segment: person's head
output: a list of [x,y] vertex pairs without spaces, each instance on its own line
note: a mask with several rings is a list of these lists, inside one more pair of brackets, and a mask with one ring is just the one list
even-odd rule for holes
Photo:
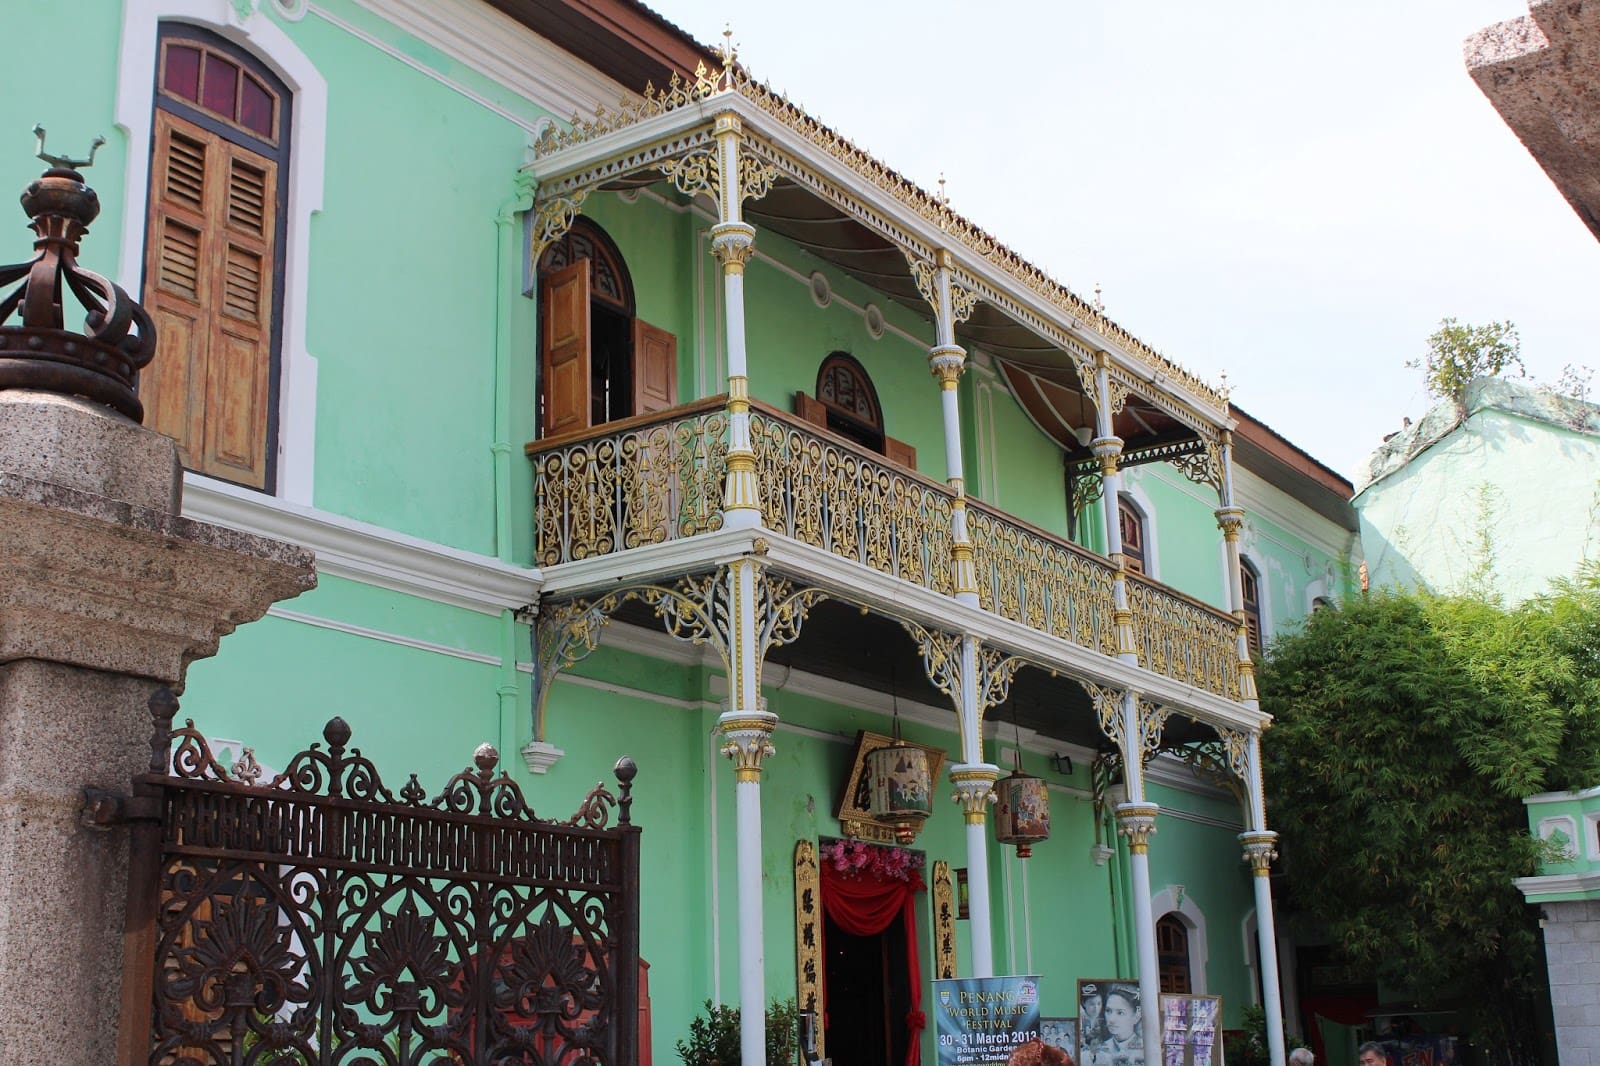
[[1097,984],[1092,983],[1081,986],[1080,1026],[1085,1029],[1090,1028],[1097,1024],[1103,1009],[1102,992]]
[[1369,1041],[1360,1045],[1357,1052],[1357,1058],[1358,1066],[1387,1066],[1387,1053],[1381,1044],[1375,1041]]
[[1106,1027],[1111,1036],[1119,1040],[1127,1040],[1138,1031],[1142,1018],[1138,993],[1134,988],[1123,986],[1113,986],[1104,995],[1104,1013]]
[[1314,1066],[1315,1056],[1308,1048],[1297,1048],[1290,1052],[1288,1059],[1289,1066]]

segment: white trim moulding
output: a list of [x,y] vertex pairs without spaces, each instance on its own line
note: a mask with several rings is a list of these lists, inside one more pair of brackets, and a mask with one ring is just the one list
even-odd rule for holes
[[313,548],[318,572],[490,615],[534,602],[542,584],[538,569],[514,567],[493,558],[442,545],[335,514],[292,503],[186,472],[182,514],[187,517]]

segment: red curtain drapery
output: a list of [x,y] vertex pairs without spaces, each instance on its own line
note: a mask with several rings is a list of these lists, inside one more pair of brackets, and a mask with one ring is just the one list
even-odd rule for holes
[[819,864],[823,911],[843,930],[853,936],[871,936],[883,933],[898,915],[903,918],[906,941],[907,976],[909,987],[909,1010],[905,1019],[909,1039],[905,1066],[920,1066],[920,1034],[927,1024],[922,1009],[921,980],[914,902],[918,893],[926,889],[921,877],[914,869],[906,882],[864,872],[845,875],[837,873],[828,861]]

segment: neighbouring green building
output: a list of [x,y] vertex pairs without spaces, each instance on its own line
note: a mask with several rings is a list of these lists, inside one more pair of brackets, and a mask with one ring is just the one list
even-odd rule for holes
[[[1245,1005],[1281,998],[1269,875],[1275,842],[1262,797],[1252,657],[1271,634],[1345,595],[1356,524],[1347,483],[923,190],[633,0],[103,0],[92,5],[16,5],[0,120],[16,147],[0,157],[0,187],[21,188],[36,172],[21,133],[39,121],[57,151],[109,134],[88,176],[103,202],[86,263],[139,295],[161,329],[160,353],[140,384],[147,422],[178,440],[186,468],[184,514],[314,547],[320,585],[233,634],[190,674],[183,710],[211,737],[279,769],[338,713],[379,767],[439,781],[491,741],[540,810],[569,811],[621,753],[638,760],[650,1054],[664,1063],[706,998],[745,1006],[745,1061],[761,1058],[756,1004],[791,995],[829,1015],[824,1050],[841,1066],[934,1053],[921,1013],[932,977],[1039,973],[1046,1016],[1076,1015],[1078,978],[1137,978],[1152,1044],[1159,991],[1219,994],[1230,1029]],[[904,918],[871,933],[844,933],[830,920],[829,868],[843,838],[890,846],[914,848],[927,889]],[[868,754],[902,735],[934,763],[932,817],[901,827],[871,808]],[[1011,777],[1018,766],[1048,790],[1051,830],[1026,859],[993,826],[1019,828]],[[56,51],[21,45],[72,37],[74,77],[60,80]],[[1284,1055],[1277,1010],[1270,1010],[1274,1066]],[[15,88],[59,84],[44,101]]]

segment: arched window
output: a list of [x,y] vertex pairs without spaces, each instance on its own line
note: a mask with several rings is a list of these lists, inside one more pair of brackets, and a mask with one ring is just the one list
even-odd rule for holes
[[1119,527],[1125,566],[1129,571],[1143,574],[1149,572],[1146,554],[1146,532],[1144,516],[1137,506],[1125,495],[1119,495],[1118,506]]
[[676,341],[674,335],[636,318],[633,283],[618,248],[600,227],[587,218],[579,218],[564,237],[546,249],[538,263],[542,419],[543,435],[554,436],[674,406],[677,392]]
[[846,352],[834,351],[826,357],[819,368],[814,398],[801,393],[796,394],[796,413],[815,424],[823,426],[893,461],[912,468],[916,466],[916,449],[885,435],[882,411],[876,391],[862,365]]
[[1254,655],[1260,655],[1263,649],[1260,576],[1254,565],[1248,559],[1241,559],[1240,572],[1244,613],[1250,651]]
[[176,440],[184,467],[260,490],[274,484],[288,168],[292,98],[284,83],[257,59],[207,30],[166,22],[159,30],[150,182],[146,218],[145,300],[159,328],[159,354],[139,382],[147,424]]
[[1176,914],[1168,913],[1155,924],[1160,992],[1164,994],[1190,994],[1192,990],[1188,929]]

